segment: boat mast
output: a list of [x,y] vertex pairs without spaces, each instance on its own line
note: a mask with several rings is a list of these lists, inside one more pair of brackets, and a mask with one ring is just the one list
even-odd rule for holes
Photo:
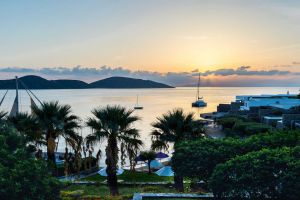
[[200,71],[199,73],[198,79],[197,92],[197,100],[201,99],[199,98],[199,94],[200,80]]
[[138,94],[137,96],[137,100],[136,105],[138,105]]
[[18,98],[19,100],[18,95],[18,76],[15,76],[16,86],[16,112],[18,115],[19,111],[19,103]]

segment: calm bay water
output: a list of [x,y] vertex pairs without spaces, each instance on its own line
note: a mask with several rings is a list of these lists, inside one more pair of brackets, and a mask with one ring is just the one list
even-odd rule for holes
[[[132,109],[136,102],[136,96],[139,95],[139,104],[145,107],[143,110],[136,110],[134,113],[143,119],[134,125],[141,131],[141,137],[144,142],[144,148],[147,149],[150,147],[151,143],[149,135],[152,129],[151,124],[158,116],[174,108],[182,108],[187,112],[194,112],[196,118],[199,118],[200,113],[210,112],[215,111],[218,104],[221,103],[228,103],[235,100],[235,95],[260,94],[282,94],[288,91],[291,93],[299,93],[299,88],[293,87],[273,87],[275,88],[267,87],[206,87],[200,88],[200,93],[208,104],[208,106],[204,108],[192,108],[191,103],[196,99],[196,88],[180,87],[179,88],[169,89],[96,89],[74,90],[32,90],[41,101],[48,101],[57,100],[63,104],[70,104],[74,113],[79,116],[84,120],[91,116],[91,109],[102,106],[118,104],[126,107]],[[23,112],[29,112],[30,101],[27,93],[22,89],[19,94],[20,98],[20,110]],[[8,93],[0,109],[8,112],[11,108],[15,97],[15,91],[11,90]],[[88,128],[83,128],[81,132],[84,137],[92,131]],[[64,151],[65,143],[61,140],[58,149],[60,151]],[[0,90],[0,99],[5,92],[4,90]],[[104,144],[98,146],[102,149],[104,149],[105,142]]]

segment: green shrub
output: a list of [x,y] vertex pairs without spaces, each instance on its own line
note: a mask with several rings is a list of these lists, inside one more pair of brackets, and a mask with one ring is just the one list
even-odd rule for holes
[[291,147],[300,146],[300,131],[283,131],[281,132],[276,132],[254,135],[243,140],[230,138],[220,139],[214,139],[208,138],[191,141],[185,141],[180,143],[175,146],[175,152],[172,158],[172,167],[177,174],[183,177],[196,178],[200,180],[208,180],[217,164],[223,163],[237,156],[245,154],[254,151],[258,151],[265,148],[277,148],[286,146]]
[[216,198],[248,199],[290,199],[294,200],[299,199],[300,183],[300,147],[296,147],[294,148],[285,148],[269,150],[268,148],[257,152],[253,152],[240,156],[234,158],[222,164],[217,165],[210,179],[210,185]]
[[245,122],[239,121],[235,123],[235,124],[232,128],[232,130],[238,134],[238,135],[243,136],[248,136],[260,133],[265,133],[270,131],[271,129],[271,127],[267,125],[261,123],[251,122]]
[[[127,196],[106,196],[102,198],[104,199],[102,200],[127,200]],[[132,196],[131,197],[132,199]]]
[[84,191],[82,190],[77,190],[73,191],[62,191],[61,193],[61,197],[63,198],[78,199],[82,197],[84,193]]
[[47,200],[59,199],[60,182],[49,173],[49,170],[44,160],[36,160],[27,148],[24,137],[13,128],[6,124],[0,124],[0,199],[10,200],[19,199],[23,199],[38,200],[42,199]]
[[239,118],[233,117],[225,117],[218,119],[217,122],[220,126],[221,124],[223,128],[226,129],[232,129],[234,125],[238,122],[242,122],[243,120]]
[[143,188],[143,192],[147,193],[148,192],[159,193],[161,191],[160,187],[154,186],[146,186]]

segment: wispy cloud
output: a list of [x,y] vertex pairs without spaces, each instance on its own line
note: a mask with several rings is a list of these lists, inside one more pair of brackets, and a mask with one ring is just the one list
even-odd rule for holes
[[229,76],[233,75],[246,76],[265,76],[280,75],[284,75],[292,73],[290,71],[272,70],[250,70],[251,67],[249,66],[241,66],[240,68],[234,69],[226,68],[228,69],[220,69],[213,71],[209,71],[209,70],[203,73],[200,74],[203,76],[213,75],[220,76]]

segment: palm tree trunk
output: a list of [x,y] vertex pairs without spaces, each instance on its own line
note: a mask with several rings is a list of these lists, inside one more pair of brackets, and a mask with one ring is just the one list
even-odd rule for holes
[[50,132],[50,134],[46,134],[49,136],[46,138],[47,142],[47,152],[48,162],[50,166],[55,168],[56,167],[55,156],[55,138],[52,137]]
[[184,192],[183,177],[179,176],[175,174],[174,176],[174,180],[175,188],[178,192]]
[[117,141],[115,137],[114,136],[110,136],[108,139],[108,144],[106,148],[106,163],[107,167],[106,171],[108,176],[107,177],[108,186],[110,190],[110,194],[113,196],[115,196],[119,194],[118,190],[117,179],[117,174],[116,176],[117,170],[118,154],[118,150]]
[[147,162],[148,166],[148,174],[151,174],[151,160],[148,160],[148,164]]
[[64,166],[64,171],[65,177],[67,177],[69,173],[68,174],[69,170],[69,165],[68,161],[69,163],[68,156],[68,149],[66,146],[65,150],[64,159],[65,159]]

